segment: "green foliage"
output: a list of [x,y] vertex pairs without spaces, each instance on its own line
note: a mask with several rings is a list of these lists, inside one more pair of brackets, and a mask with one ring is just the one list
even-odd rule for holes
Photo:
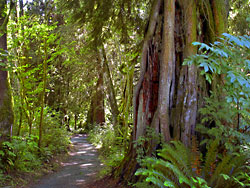
[[249,15],[250,9],[250,4],[249,0],[231,0],[230,3],[230,8],[229,17],[228,22],[229,20],[228,26],[229,24],[229,29],[230,33],[237,35],[240,35],[249,34],[250,28],[249,19],[250,13]]
[[101,125],[95,125],[94,127],[89,133],[88,140],[92,143],[98,148],[99,148],[100,153],[100,157],[102,161],[106,166],[106,170],[105,168],[102,173],[105,174],[109,173],[112,167],[116,167],[120,164],[124,157],[124,148],[121,137],[117,137],[115,134],[114,128],[110,125],[105,124],[107,125],[99,126]]
[[[136,150],[136,158],[137,162],[141,165],[143,161],[143,160],[152,149],[150,146],[150,144],[155,146],[159,144],[160,142],[160,136],[155,133],[155,129],[148,127],[147,127],[145,136],[141,136],[135,141],[134,145],[133,145]],[[154,153],[151,153],[151,155],[154,155]],[[154,143],[151,142],[154,141]]]
[[36,140],[37,142],[37,137],[31,135],[31,137],[25,137],[27,138],[19,137],[13,137],[11,142],[5,142],[4,141],[2,150],[0,150],[1,159],[0,161],[1,169],[7,171],[15,169],[15,170],[20,171],[28,172],[34,170],[40,166],[41,166],[41,161],[39,158],[38,153],[39,155],[38,148]]
[[216,125],[225,125],[242,130],[247,130],[250,123],[249,101],[250,93],[250,81],[249,77],[250,65],[250,37],[246,35],[237,37],[224,33],[220,41],[209,45],[197,42],[192,44],[200,46],[199,50],[202,54],[191,56],[185,60],[185,64],[194,64],[201,68],[201,74],[205,77],[208,82],[214,86],[213,92],[210,95],[206,100],[206,106],[199,111],[205,116],[202,121],[202,123],[210,123],[214,121]]
[[[142,175],[147,177],[145,181],[151,182],[159,187],[192,187],[196,188],[201,187],[237,187],[248,186],[250,182],[249,179],[249,170],[247,166],[247,162],[249,159],[249,153],[245,153],[240,155],[231,152],[227,152],[222,155],[218,149],[219,140],[217,139],[211,142],[207,147],[207,151],[206,155],[196,154],[186,147],[180,142],[174,141],[169,144],[164,145],[162,149],[158,151],[158,158],[147,157],[144,160],[143,168],[137,170],[136,175]],[[201,156],[198,159],[197,156]]]
[[[13,136],[11,140],[2,144],[2,148],[0,149],[0,181],[7,181],[6,177],[11,178],[7,174],[14,171],[21,173],[24,172],[33,172],[37,169],[42,167],[43,163],[48,162],[56,155],[67,151],[70,142],[69,139],[69,134],[64,127],[61,127],[60,120],[60,114],[48,108],[45,109],[44,133],[43,142],[41,148],[38,148],[38,141],[39,137],[34,135],[26,136]],[[34,116],[38,117],[39,112]],[[33,126],[37,126],[35,122]],[[34,133],[38,133],[35,130]]]
[[48,107],[44,109],[44,115],[45,117],[43,130],[44,128],[44,134],[42,146],[42,150],[44,151],[43,156],[45,159],[49,159],[55,154],[57,154],[62,153],[67,151],[70,141],[69,136],[71,135],[67,132],[66,128],[61,125],[60,118],[61,117],[60,113],[55,111]]
[[[130,184],[134,187],[139,188],[157,188],[157,186],[149,182],[138,182],[134,184]],[[129,183],[128,185],[130,185]]]
[[236,151],[241,152],[245,152],[246,149],[250,150],[250,135],[245,133],[242,133],[230,127],[222,126],[224,125],[219,125],[216,127],[210,128],[206,128],[206,127],[202,125],[198,125],[197,127],[197,131],[199,131],[205,137],[203,141],[202,140],[201,145],[204,144],[210,143],[213,139],[220,139],[220,146],[221,150],[226,150],[231,152]]

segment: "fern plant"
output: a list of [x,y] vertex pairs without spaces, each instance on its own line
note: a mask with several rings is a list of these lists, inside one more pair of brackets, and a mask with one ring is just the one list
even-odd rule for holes
[[[136,175],[141,175],[146,176],[146,181],[151,182],[159,187],[187,188],[191,187],[193,188],[216,187],[242,187],[242,184],[246,185],[250,185],[246,167],[246,163],[249,158],[248,154],[237,155],[230,152],[221,155],[218,150],[219,140],[217,139],[211,142],[208,146],[206,155],[203,157],[196,147],[196,152],[192,152],[193,149],[186,148],[180,141],[174,141],[169,144],[164,145],[162,149],[158,153],[158,158],[148,157],[144,159],[143,168],[137,169]],[[245,176],[241,175],[245,172]]]

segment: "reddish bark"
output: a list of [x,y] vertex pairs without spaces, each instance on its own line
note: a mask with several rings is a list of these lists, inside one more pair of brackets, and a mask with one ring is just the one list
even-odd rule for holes
[[[173,139],[181,140],[185,145],[190,146],[192,137],[195,135],[195,128],[196,124],[199,119],[198,109],[203,105],[203,98],[206,94],[208,89],[203,79],[198,79],[198,72],[195,66],[183,66],[184,57],[185,58],[196,53],[197,51],[196,47],[192,46],[192,42],[206,39],[208,43],[214,40],[213,35],[210,34],[215,31],[212,26],[208,32],[202,29],[206,27],[211,23],[217,23],[216,19],[224,16],[215,16],[208,11],[204,12],[202,8],[207,5],[208,10],[217,6],[211,5],[211,1],[207,1],[198,2],[194,0],[155,0],[151,12],[148,29],[146,33],[142,53],[140,78],[134,92],[134,126],[129,149],[126,157],[117,172],[121,175],[122,179],[131,180],[134,173],[138,165],[136,161],[136,150],[133,145],[140,136],[146,136],[146,128],[149,127],[155,129],[156,133],[162,133],[164,138],[161,142],[169,141]],[[153,141],[144,146],[151,151],[155,149]],[[203,19],[200,17],[206,17],[210,19]],[[222,11],[217,11],[220,15]],[[200,24],[200,28],[196,26]],[[150,151],[147,155],[151,155]]]

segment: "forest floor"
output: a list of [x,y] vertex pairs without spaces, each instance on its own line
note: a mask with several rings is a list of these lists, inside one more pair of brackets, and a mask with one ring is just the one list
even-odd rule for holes
[[61,168],[56,172],[48,175],[44,177],[34,184],[29,187],[31,188],[69,188],[90,187],[91,184],[96,181],[97,175],[101,168],[101,164],[98,159],[98,155],[97,151],[93,145],[89,144],[87,140],[87,136],[79,134],[72,137],[71,141],[74,146],[74,150],[70,152],[67,160],[61,163]]

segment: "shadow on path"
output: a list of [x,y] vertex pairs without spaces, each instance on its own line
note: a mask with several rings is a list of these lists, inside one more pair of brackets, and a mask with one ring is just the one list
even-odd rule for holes
[[75,148],[75,151],[70,152],[70,155],[67,161],[62,164],[63,167],[57,172],[48,175],[39,181],[37,185],[30,187],[33,188],[75,188],[82,187],[86,183],[94,179],[96,174],[100,169],[101,165],[98,159],[98,155],[96,150],[94,146],[88,143],[87,136],[83,135],[76,135],[71,138],[71,140]]

